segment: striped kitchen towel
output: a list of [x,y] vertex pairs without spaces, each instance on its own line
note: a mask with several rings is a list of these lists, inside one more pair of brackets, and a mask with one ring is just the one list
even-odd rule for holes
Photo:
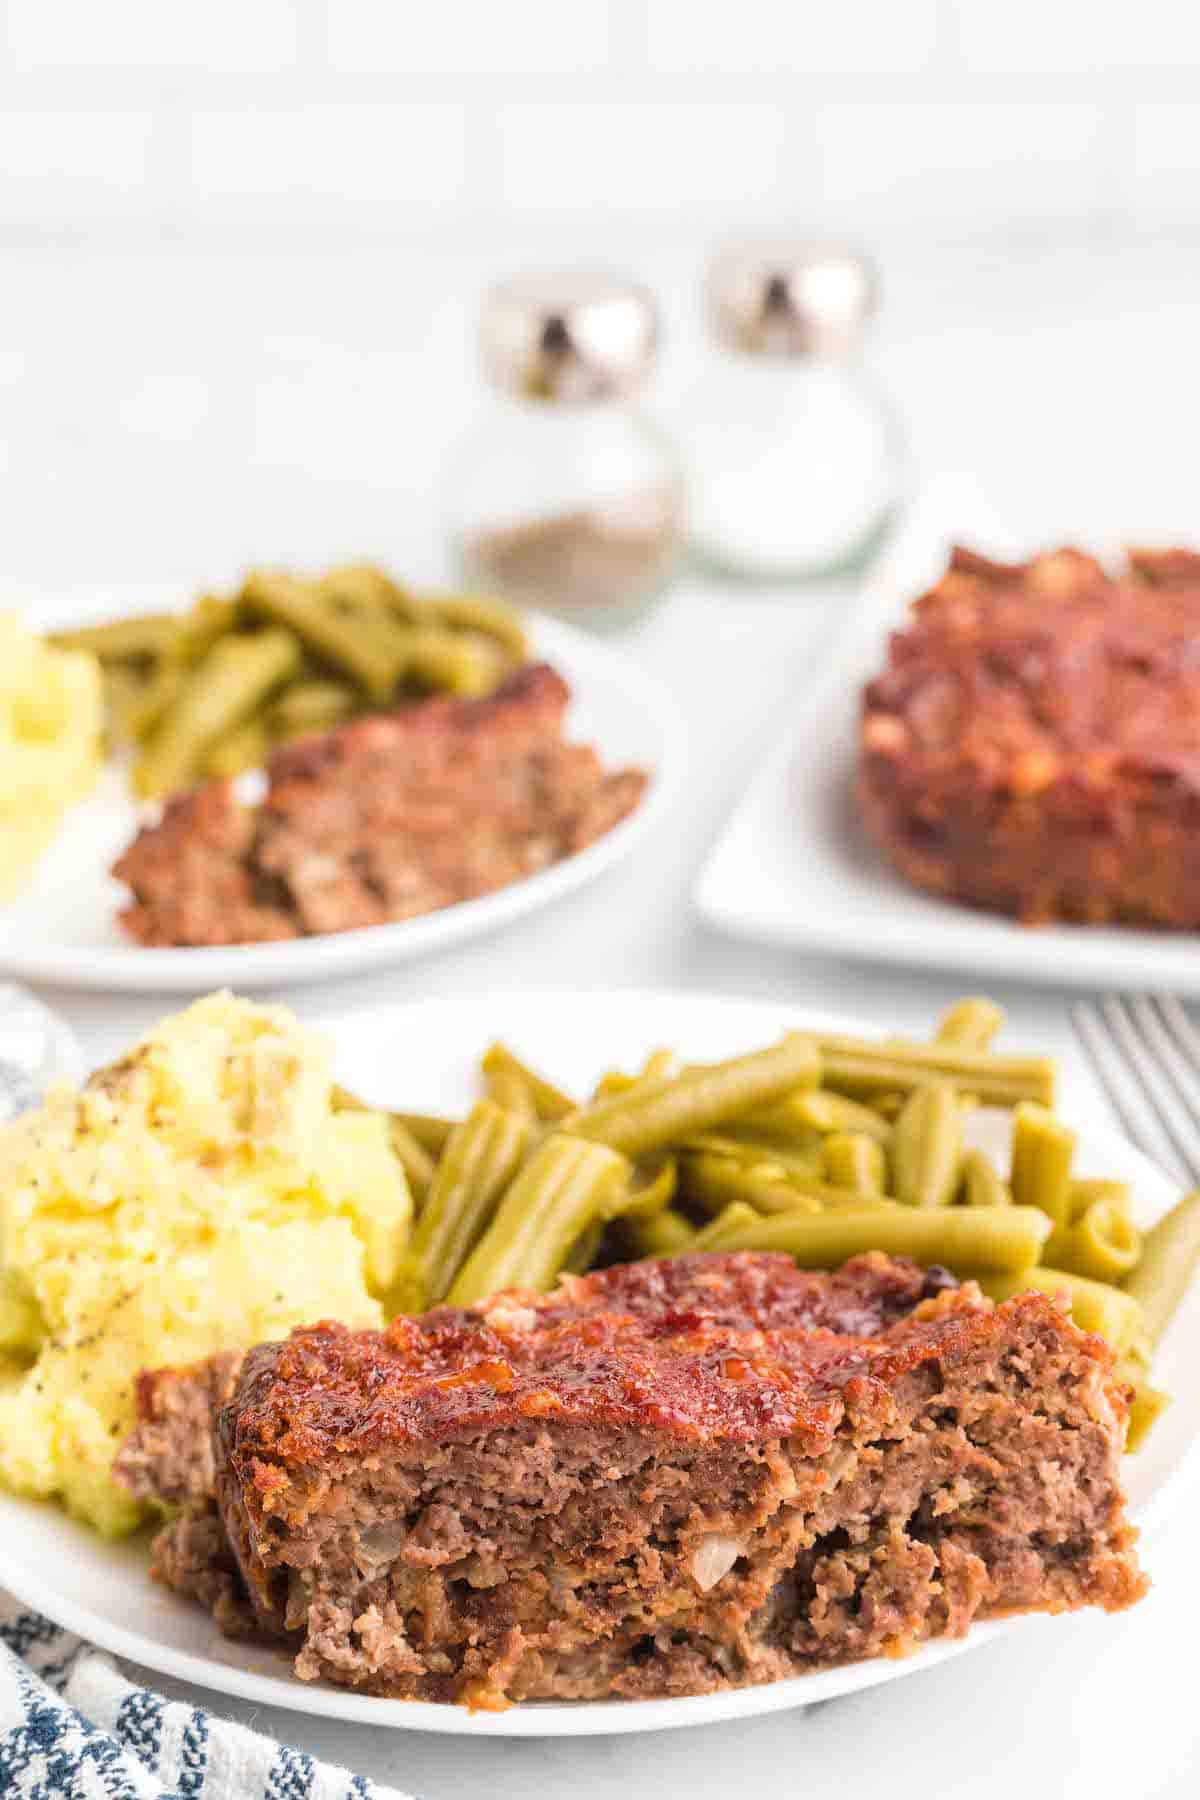
[[411,1800],[394,1789],[384,1789],[185,1703],[173,1702],[128,1680],[110,1657],[0,1594],[0,1794],[7,1800]]

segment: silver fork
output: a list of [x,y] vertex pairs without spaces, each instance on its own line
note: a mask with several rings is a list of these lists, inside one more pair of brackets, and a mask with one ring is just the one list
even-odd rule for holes
[[1071,1010],[1072,1025],[1083,1053],[1131,1140],[1183,1186],[1200,1186],[1200,1033],[1176,996],[1105,996],[1097,1002],[1077,1003]]

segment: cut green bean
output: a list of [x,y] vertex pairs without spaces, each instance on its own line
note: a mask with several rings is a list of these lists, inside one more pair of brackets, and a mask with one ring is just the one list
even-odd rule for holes
[[512,1286],[548,1291],[560,1273],[573,1244],[595,1219],[610,1219],[628,1185],[631,1170],[626,1158],[610,1147],[557,1132],[544,1141],[511,1184],[489,1226],[452,1285],[449,1296],[452,1304],[465,1305]]
[[795,1093],[763,1112],[751,1114],[743,1122],[747,1128],[784,1138],[798,1133],[804,1142],[811,1133],[865,1133],[885,1143],[891,1138],[891,1127],[873,1108],[862,1105],[840,1094],[817,1088]]
[[604,1074],[597,1083],[591,1096],[593,1102],[621,1095],[629,1095],[635,1090],[660,1081],[677,1072],[678,1062],[674,1052],[666,1048],[659,1048],[649,1054],[638,1073],[634,1075],[615,1069]]
[[967,1151],[962,1158],[961,1169],[962,1197],[965,1204],[972,1207],[1008,1205],[1012,1203],[1012,1195],[987,1154],[976,1148]]
[[490,1225],[502,1196],[514,1180],[528,1143],[529,1129],[527,1121],[496,1106],[491,1100],[481,1100],[453,1132],[438,1163],[410,1247],[411,1287],[420,1292],[422,1308],[444,1298]]
[[459,1121],[439,1115],[407,1112],[392,1112],[388,1116],[394,1123],[403,1127],[429,1154],[435,1158],[441,1154]]
[[835,1268],[851,1257],[876,1249],[894,1256],[908,1256],[923,1264],[938,1263],[951,1269],[1023,1272],[1035,1262],[1051,1227],[1039,1209],[1015,1206],[995,1208],[916,1208],[907,1206],[865,1205],[811,1213],[794,1211],[748,1224],[729,1248],[784,1251],[794,1256],[801,1267]]
[[1150,1384],[1136,1364],[1127,1361],[1119,1365],[1116,1372],[1119,1378],[1127,1382],[1133,1391],[1130,1401],[1126,1443],[1127,1453],[1135,1453],[1142,1448],[1153,1425],[1171,1403],[1170,1395]]
[[174,614],[133,615],[102,623],[49,633],[48,640],[54,647],[65,650],[85,651],[97,657],[102,663],[155,659],[172,653],[177,641],[180,621]]
[[948,1206],[957,1191],[962,1146],[960,1113],[955,1088],[946,1081],[931,1081],[914,1089],[897,1119],[890,1148],[895,1195],[906,1204],[924,1208]]
[[253,573],[246,579],[240,594],[241,605],[253,616],[286,628],[323,662],[348,674],[377,703],[392,696],[403,665],[403,657],[392,642],[383,642],[376,633],[362,629],[358,622],[347,619],[313,592],[310,585],[288,575]]
[[815,1041],[822,1060],[824,1086],[860,1100],[896,1091],[906,1093],[922,1083],[942,1078],[978,1096],[982,1104],[1012,1106],[1023,1100],[1034,1100],[1050,1106],[1054,1099],[1055,1069],[1050,1058],[1001,1056],[985,1051],[942,1044],[923,1045],[891,1040],[881,1043],[838,1035],[816,1034]]
[[1140,1262],[1125,1281],[1125,1292],[1140,1305],[1150,1345],[1158,1344],[1200,1264],[1200,1189],[1186,1195],[1145,1234]]
[[140,683],[137,693],[128,697],[122,710],[121,727],[126,739],[140,744],[150,738],[168,712],[176,703],[188,680],[188,669],[179,658],[172,656],[162,658],[149,677]]
[[416,1210],[420,1212],[428,1195],[434,1172],[434,1160],[430,1154],[397,1118],[389,1116],[388,1121],[390,1143],[394,1154],[406,1174]]
[[538,1118],[532,1088],[521,1074],[510,1068],[497,1068],[485,1074],[485,1085],[487,1096],[504,1109],[531,1120]]
[[605,1230],[605,1222],[601,1220],[593,1220],[584,1230],[568,1253],[563,1265],[563,1272],[571,1274],[581,1275],[588,1270],[595,1257]]
[[201,759],[211,743],[237,725],[298,668],[302,659],[299,641],[288,631],[269,630],[250,636],[230,636],[219,641],[187,681],[161,721],[136,768],[134,778],[138,792],[147,797],[166,795],[186,785],[198,772]]
[[820,1196],[801,1192],[778,1166],[769,1164],[749,1165],[736,1159],[701,1153],[685,1155],[680,1164],[680,1185],[687,1199],[710,1213],[718,1212],[731,1202],[742,1201],[763,1213],[820,1210]]
[[325,731],[342,722],[357,708],[358,702],[353,690],[341,682],[313,679],[295,683],[286,689],[270,707],[267,723],[272,732],[282,737]]
[[696,1252],[714,1251],[724,1247],[728,1240],[735,1239],[747,1225],[752,1225],[760,1218],[753,1208],[743,1202],[735,1201],[728,1205],[697,1233],[690,1249]]
[[406,634],[403,660],[397,673],[404,680],[432,689],[469,697],[476,697],[489,693],[496,686],[497,672],[494,652],[490,654],[461,633],[433,628],[416,628]]
[[1126,1212],[1111,1200],[1097,1199],[1073,1222],[1055,1231],[1044,1253],[1052,1266],[1105,1282],[1120,1282],[1136,1268],[1142,1253],[1142,1236]]
[[633,1259],[656,1258],[684,1254],[692,1249],[697,1233],[684,1216],[672,1207],[650,1217],[626,1216],[620,1221],[620,1234]]
[[490,1077],[502,1073],[518,1076],[531,1094],[538,1118],[546,1122],[557,1122],[576,1110],[576,1103],[567,1093],[529,1067],[501,1042],[494,1042],[484,1054],[481,1064],[484,1075]]
[[656,1168],[648,1167],[631,1184],[627,1194],[621,1201],[616,1209],[617,1216],[624,1218],[636,1217],[647,1218],[666,1209],[674,1198],[678,1183],[677,1161],[672,1157],[663,1157]]
[[210,594],[201,596],[188,611],[178,617],[176,643],[178,656],[191,667],[199,663],[219,639],[234,629],[237,623],[237,603],[235,599]]
[[218,737],[205,752],[199,770],[206,776],[219,779],[233,777],[250,768],[261,767],[266,760],[270,748],[266,729],[260,718],[251,718]]
[[570,1117],[566,1127],[575,1135],[606,1144],[630,1156],[665,1147],[771,1103],[793,1089],[817,1083],[821,1064],[809,1038],[791,1033],[773,1047],[722,1063],[688,1068],[676,1076],[638,1086],[636,1090],[594,1103]]
[[1071,1168],[1077,1136],[1044,1107],[1035,1103],[1025,1102],[1016,1107],[1013,1123],[1010,1179],[1014,1201],[1019,1204],[1040,1206],[1056,1227],[1066,1225],[1069,1216]]
[[812,1148],[793,1147],[783,1142],[744,1134],[734,1122],[719,1132],[703,1132],[687,1138],[681,1146],[684,1150],[715,1155],[740,1162],[748,1167],[770,1164],[785,1174],[816,1178],[821,1175],[824,1165],[821,1147],[824,1140],[815,1137]]
[[887,1167],[883,1149],[877,1138],[861,1133],[834,1132],[825,1137],[823,1147],[823,1173],[831,1186],[856,1190],[872,1197],[882,1196],[886,1187]]
[[473,595],[436,594],[430,597],[427,604],[435,619],[457,630],[469,630],[493,638],[508,654],[514,663],[524,662],[529,653],[528,638],[518,614],[501,602]]
[[[997,1277],[985,1273],[979,1277],[981,1288],[995,1300],[1001,1302],[1023,1292],[1035,1291],[1051,1296],[1066,1294],[1069,1299],[1072,1318],[1080,1329],[1101,1336],[1121,1355],[1127,1351],[1142,1331],[1142,1314],[1135,1300],[1116,1287],[1052,1267],[1039,1266]],[[1013,1211],[1034,1210],[1014,1206]]]
[[935,1036],[935,1042],[986,1051],[1005,1021],[1003,1009],[986,997],[965,997],[949,1008],[940,1021]]
[[1129,1182],[1103,1178],[1073,1178],[1070,1184],[1068,1202],[1068,1223],[1075,1223],[1094,1202],[1102,1200],[1111,1205],[1128,1217],[1131,1210],[1131,1191]]

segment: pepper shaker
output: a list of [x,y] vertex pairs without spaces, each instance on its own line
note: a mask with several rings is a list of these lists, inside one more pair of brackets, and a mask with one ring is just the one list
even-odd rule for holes
[[682,489],[676,461],[662,439],[637,413],[634,403],[654,367],[659,335],[657,308],[645,287],[617,277],[576,272],[521,278],[498,284],[485,297],[480,328],[481,361],[490,390],[487,403],[443,475],[447,529],[462,581],[513,600],[598,625],[620,622],[641,611],[666,587],[683,542]]

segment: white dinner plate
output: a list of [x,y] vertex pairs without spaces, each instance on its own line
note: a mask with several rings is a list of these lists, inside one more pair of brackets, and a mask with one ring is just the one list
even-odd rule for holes
[[[574,741],[594,743],[608,768],[635,764],[648,770],[651,780],[638,810],[586,849],[495,893],[409,920],[321,936],[246,946],[180,949],[143,947],[122,934],[116,915],[129,896],[108,872],[145,814],[131,796],[122,769],[107,766],[96,791],[70,813],[33,875],[14,900],[0,908],[0,969],[27,979],[105,990],[200,992],[226,986],[246,989],[321,980],[436,952],[467,938],[479,936],[572,892],[630,854],[662,816],[679,784],[685,755],[682,719],[667,691],[628,658],[565,623],[544,619],[533,626],[534,650],[561,671],[573,690],[566,730]],[[92,600],[85,608],[52,601],[38,604],[32,618],[40,631],[139,609],[129,593]]]
[[[925,1670],[1014,1628],[1028,1631],[1032,1656],[1041,1642],[1050,1656],[1054,1621],[1041,1618],[984,1622],[963,1639],[930,1645],[904,1660],[880,1659],[768,1685],[690,1698],[632,1701],[527,1703],[498,1714],[418,1702],[384,1700],[294,1678],[280,1653],[224,1640],[206,1615],[149,1581],[144,1542],[105,1543],[49,1506],[0,1495],[0,1584],[62,1625],[154,1671],[267,1705],[382,1726],[480,1736],[539,1736],[639,1732],[748,1716],[813,1703]],[[777,1005],[671,992],[522,992],[428,1001],[348,1016],[333,1026],[338,1079],[370,1101],[407,1109],[461,1109],[474,1094],[476,1059],[497,1033],[563,1085],[582,1094],[606,1067],[635,1065],[651,1048],[669,1042],[689,1058],[716,1059],[763,1045],[793,1026],[880,1032],[887,1028]],[[1125,1465],[1133,1515],[1144,1528],[1162,1512],[1200,1429],[1200,1291],[1193,1290],[1163,1346],[1155,1373],[1177,1398],[1156,1425],[1146,1448]],[[1080,1173],[1124,1177],[1132,1183],[1137,1217],[1148,1224],[1176,1198],[1172,1186],[1142,1157],[1102,1122],[1078,1118]],[[1004,1114],[977,1114],[981,1140],[1002,1151],[1008,1124]]]
[[[940,482],[916,508],[905,530],[871,582],[830,659],[796,697],[795,721],[760,767],[701,872],[694,901],[705,921],[731,935],[806,951],[822,951],[853,959],[969,971],[976,982],[1008,978],[1060,985],[1123,987],[1200,993],[1200,938],[1198,934],[1060,924],[1030,928],[1010,919],[931,896],[904,883],[858,825],[852,792],[862,689],[884,667],[888,635],[902,623],[910,601],[940,574],[954,541],[1003,558],[1030,555],[1046,544],[1025,542],[1001,526],[968,485]],[[1116,553],[1120,540],[1090,546],[1103,559]]]

